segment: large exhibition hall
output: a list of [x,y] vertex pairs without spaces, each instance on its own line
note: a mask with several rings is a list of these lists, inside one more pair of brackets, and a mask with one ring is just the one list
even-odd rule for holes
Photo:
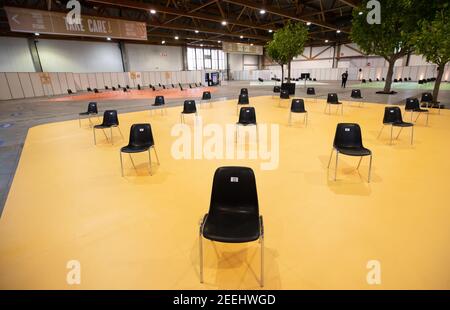
[[4,0],[0,8],[0,290],[165,290],[172,291],[251,290],[256,292],[286,290],[450,290],[450,195],[445,194],[450,174],[450,6],[448,1],[398,0],[85,0]]

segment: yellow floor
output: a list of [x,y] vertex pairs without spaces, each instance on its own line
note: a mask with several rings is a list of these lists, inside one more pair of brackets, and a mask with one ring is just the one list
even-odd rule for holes
[[[258,123],[278,123],[280,127],[280,160],[278,169],[270,171],[260,170],[260,160],[174,160],[169,151],[175,138],[170,135],[170,130],[179,120],[180,107],[168,109],[168,116],[162,116],[157,113],[150,117],[148,111],[119,115],[122,130],[127,140],[130,124],[149,121],[152,125],[161,164],[150,177],[146,170],[145,155],[134,157],[139,171],[134,171],[129,160],[125,157],[126,178],[120,176],[119,148],[125,144],[116,134],[116,143],[112,146],[105,143],[102,133],[98,132],[98,145],[94,147],[92,133],[86,124],[80,129],[76,120],[49,124],[30,129],[0,223],[0,289],[258,289],[259,263],[258,243],[228,244],[205,242],[205,284],[199,284],[198,255],[198,220],[208,210],[213,174],[217,167],[228,165],[251,166],[256,174],[261,212],[264,216],[266,240],[266,289],[450,289],[450,195],[446,192],[450,175],[450,111],[430,115],[430,126],[424,127],[422,118],[416,127],[414,146],[410,146],[408,129],[393,146],[388,145],[389,129],[385,130],[381,139],[376,139],[383,113],[384,105],[366,104],[362,109],[345,102],[344,115],[324,115],[324,101],[306,102],[310,114],[307,129],[299,121],[289,128],[287,101],[281,109],[276,98],[256,97],[250,99],[256,108]],[[327,164],[337,122],[358,122],[362,127],[364,144],[374,152],[372,183],[366,182],[368,162],[364,160],[359,175],[354,169],[358,159],[341,156],[337,182],[332,181],[332,173],[327,173]],[[234,100],[199,110],[205,123],[234,123],[237,119]],[[66,282],[68,260],[78,260],[81,264],[81,285],[70,286]],[[367,285],[368,260],[380,260],[382,285]]]

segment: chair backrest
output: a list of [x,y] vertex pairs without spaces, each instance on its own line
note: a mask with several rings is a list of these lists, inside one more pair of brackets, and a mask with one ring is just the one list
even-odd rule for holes
[[304,100],[302,99],[292,99],[291,106],[291,111],[294,112],[306,112],[304,104]]
[[338,103],[338,97],[336,93],[329,93],[327,97],[327,103]]
[[403,123],[401,111],[399,107],[386,107],[385,110],[383,121],[384,124]]
[[359,125],[355,123],[339,123],[337,126],[334,140],[333,145],[336,148],[342,148],[363,147],[361,129]]
[[280,86],[274,86],[273,91],[275,93],[280,93],[281,89],[280,90]]
[[255,217],[259,217],[259,208],[255,174],[251,168],[243,167],[221,167],[216,170],[214,176],[211,197],[209,212],[208,216],[219,216],[224,213],[232,213],[250,215],[254,215]]
[[313,95],[317,94],[315,92],[315,88],[313,87],[308,87],[307,90],[307,94],[309,95]]
[[129,144],[130,146],[141,147],[149,147],[154,145],[154,140],[152,132],[151,125],[147,123],[143,123],[145,124],[134,124],[131,126],[130,133]]
[[165,104],[165,100],[164,96],[156,96],[154,101],[154,105],[157,106],[163,105]]
[[362,98],[361,91],[360,89],[356,89],[352,90],[351,94],[351,98],[360,99]]
[[104,112],[102,125],[105,126],[115,126],[119,125],[117,110],[107,110]]
[[423,93],[422,92],[421,102],[432,102],[433,100],[433,95],[431,93],[427,92]]
[[238,123],[241,124],[247,125],[251,124],[255,124],[256,126],[256,112],[254,107],[242,107],[240,110]]
[[195,100],[185,100],[184,103],[183,108],[183,112],[181,113],[196,113],[196,107]]
[[240,92],[240,94],[247,94],[248,96],[248,89],[246,88],[242,88]]
[[420,104],[418,99],[416,98],[408,98],[406,99],[405,110],[413,110],[420,109]]
[[290,99],[289,92],[289,90],[285,89],[281,89],[280,94],[280,98],[283,99]]
[[92,114],[98,114],[98,112],[97,103],[95,102],[89,102],[88,104],[87,113]]
[[202,95],[202,100],[210,100],[211,98],[211,93],[208,91],[204,91]]
[[242,93],[239,96],[238,100],[238,104],[249,104],[249,101],[248,94]]

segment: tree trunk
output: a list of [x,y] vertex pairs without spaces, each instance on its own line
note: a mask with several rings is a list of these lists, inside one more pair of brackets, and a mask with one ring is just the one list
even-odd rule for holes
[[290,83],[291,79],[291,61],[289,61],[288,64],[288,81],[286,82]]
[[394,70],[395,60],[389,60],[389,65],[387,74],[386,79],[384,90],[385,93],[389,93],[391,90],[392,81]]
[[438,66],[438,74],[435,83],[433,94],[433,102],[436,103],[438,102],[438,98],[440,86],[445,69],[445,64],[442,64]]
[[284,83],[284,65],[280,65],[281,67],[281,83]]

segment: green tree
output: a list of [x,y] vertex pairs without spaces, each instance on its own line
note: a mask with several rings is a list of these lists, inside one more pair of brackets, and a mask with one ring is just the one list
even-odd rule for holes
[[302,23],[291,23],[289,22],[282,28],[276,31],[272,40],[267,44],[266,49],[267,53],[270,58],[281,66],[282,70],[282,83],[284,80],[284,65],[288,65],[288,82],[290,82],[291,76],[291,62],[293,58],[301,54],[304,50],[304,46],[308,39],[308,28]]
[[412,40],[414,33],[417,29],[417,22],[427,16],[426,14],[430,11],[426,6],[431,1],[415,0],[379,0],[381,7],[381,24],[368,24],[366,17],[370,10],[366,8],[368,0],[363,0],[359,7],[353,10],[353,17],[351,35],[351,39],[367,54],[373,54],[381,56],[388,62],[389,66],[384,89],[384,93],[390,93],[395,62],[413,51],[414,47]]
[[419,22],[419,29],[413,38],[413,41],[417,52],[425,56],[427,62],[433,63],[438,66],[438,72],[434,88],[433,97],[434,101],[438,102],[439,91],[446,64],[450,61],[450,9],[448,3],[445,3],[442,9],[437,12],[434,19],[430,20],[423,20]]

